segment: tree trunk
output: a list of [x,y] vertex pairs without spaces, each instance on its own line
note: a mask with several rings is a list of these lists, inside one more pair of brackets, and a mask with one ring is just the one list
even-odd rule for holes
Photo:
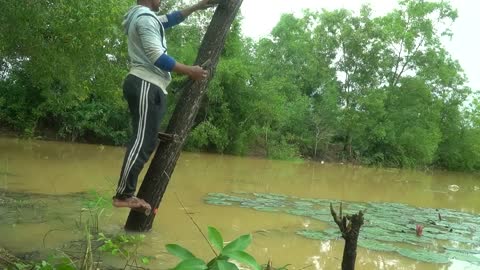
[[204,80],[195,82],[188,80],[182,89],[180,98],[167,128],[166,133],[175,135],[176,139],[172,141],[161,140],[147,173],[138,193],[138,197],[142,198],[152,205],[153,212],[148,216],[131,210],[125,226],[126,230],[143,232],[151,229],[155,216],[179,157],[186,138],[193,124],[199,109],[202,98],[206,92],[208,84],[215,70],[225,43],[226,37],[232,23],[241,5],[243,0],[222,0],[218,5],[200,47],[195,64],[200,65],[209,61],[211,63],[208,68],[210,73],[209,78]]
[[330,205],[331,214],[335,222],[338,226],[342,234],[342,236],[345,240],[345,244],[342,261],[342,270],[354,270],[357,252],[357,243],[360,229],[364,222],[363,213],[362,211],[352,216],[346,215],[348,216],[342,216],[342,203],[340,206],[339,217],[333,208],[332,203]]
[[342,261],[342,270],[353,270],[355,269],[355,265],[357,252],[357,247],[358,233],[355,238],[355,236],[345,238],[345,244]]
[[314,160],[317,160],[317,154],[318,144],[320,136],[321,131],[320,126],[316,126],[315,142],[314,153]]

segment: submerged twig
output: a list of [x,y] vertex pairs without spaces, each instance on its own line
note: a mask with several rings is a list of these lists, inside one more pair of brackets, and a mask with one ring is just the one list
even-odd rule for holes
[[43,243],[43,248],[46,248],[46,239],[48,235],[52,232],[59,231],[67,231],[69,230],[56,229],[52,229],[48,231],[47,231],[44,236],[42,241]]
[[87,225],[85,225],[86,241],[86,245],[84,258],[83,260],[81,269],[84,270],[89,270],[93,269],[93,257],[91,245],[91,235]]

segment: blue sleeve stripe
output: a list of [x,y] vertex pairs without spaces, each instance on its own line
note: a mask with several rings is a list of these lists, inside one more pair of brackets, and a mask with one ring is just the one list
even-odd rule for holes
[[180,11],[176,11],[166,15],[166,16],[168,20],[166,23],[163,23],[164,28],[166,29],[174,26],[179,24],[185,20],[185,19],[181,13]]
[[173,69],[176,63],[176,61],[171,57],[164,53],[164,54],[161,55],[154,64],[157,67],[165,71],[171,72]]

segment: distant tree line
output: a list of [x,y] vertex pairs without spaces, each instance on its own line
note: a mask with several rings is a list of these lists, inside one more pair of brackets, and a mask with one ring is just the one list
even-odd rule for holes
[[[186,146],[187,150],[246,155],[259,155],[275,159],[309,158],[336,161],[358,162],[364,164],[411,168],[438,167],[453,170],[473,171],[480,169],[480,105],[478,97],[466,84],[467,79],[460,65],[441,44],[441,37],[452,35],[448,27],[457,17],[457,13],[447,1],[430,2],[419,0],[402,0],[397,8],[383,16],[375,17],[367,5],[355,13],[344,9],[318,12],[305,11],[301,17],[284,14],[269,36],[256,41],[243,36],[241,16],[234,23],[219,65]],[[124,143],[130,130],[127,107],[122,95],[122,82],[129,68],[125,34],[121,26],[122,16],[133,2],[127,0],[31,1],[27,4],[17,1],[0,0],[2,8],[0,12],[0,124],[28,136],[35,136],[50,131],[62,139],[120,145]],[[182,62],[192,63],[207,25],[209,16],[199,14],[167,32],[169,53]],[[176,76],[169,89],[170,113],[174,107],[177,96],[174,92],[185,78]],[[181,1],[166,0],[164,4],[168,10],[186,4]]]

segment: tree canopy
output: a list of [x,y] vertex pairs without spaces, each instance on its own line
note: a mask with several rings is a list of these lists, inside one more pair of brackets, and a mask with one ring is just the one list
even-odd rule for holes
[[[476,93],[467,87],[467,79],[459,63],[450,55],[441,42],[442,37],[452,35],[449,27],[458,15],[447,1],[401,0],[397,8],[382,16],[375,16],[368,5],[356,12],[344,9],[316,12],[306,10],[300,17],[285,13],[269,36],[256,41],[242,35],[242,16],[238,17],[232,27],[218,67],[185,148],[191,151],[207,151],[240,155],[257,155],[278,159],[310,158],[334,161],[346,161],[398,167],[438,167],[456,170],[480,170],[480,103]],[[52,130],[59,138],[123,145],[129,133],[129,118],[126,104],[122,97],[122,81],[128,71],[126,37],[121,27],[122,16],[132,3],[126,0],[118,1],[82,0],[74,2],[62,0],[32,1],[27,2],[0,0],[0,123],[29,136],[35,136]],[[182,62],[192,64],[210,16],[200,13],[179,26],[167,31],[169,53]],[[178,96],[173,90],[179,89],[184,78],[175,75],[169,94],[171,112]],[[186,3],[168,0],[163,4],[169,10]]]

